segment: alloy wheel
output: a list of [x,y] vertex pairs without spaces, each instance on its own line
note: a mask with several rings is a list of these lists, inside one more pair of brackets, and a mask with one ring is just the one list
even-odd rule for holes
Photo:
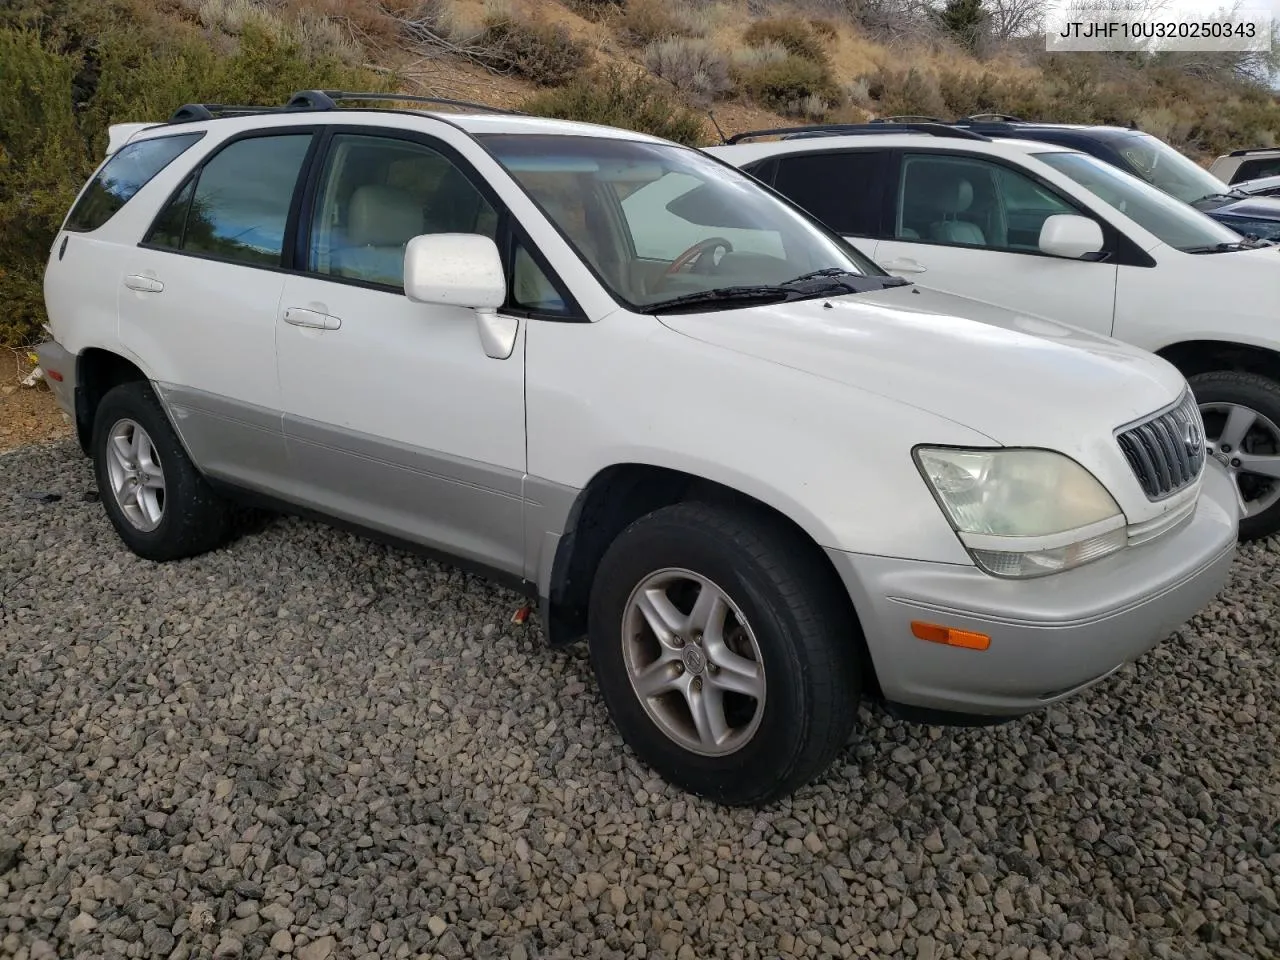
[[1224,402],[1212,402],[1199,405],[1205,425],[1208,453],[1226,466],[1235,484],[1243,517],[1251,517],[1262,513],[1280,501],[1280,428],[1267,417],[1247,406]]
[[744,747],[756,733],[764,712],[766,689],[764,662],[755,635],[740,609],[720,586],[692,571],[670,567],[647,576],[632,592],[624,609],[622,637],[624,660],[631,685],[649,717],[667,737],[689,751],[706,756],[726,756]]
[[105,452],[112,493],[123,514],[132,526],[143,532],[155,531],[163,519],[165,503],[165,476],[151,437],[143,427],[132,419],[121,419],[114,424],[109,433]]

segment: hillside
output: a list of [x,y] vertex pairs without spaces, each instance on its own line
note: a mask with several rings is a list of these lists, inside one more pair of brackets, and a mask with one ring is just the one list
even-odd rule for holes
[[75,192],[99,161],[109,122],[163,118],[183,102],[281,103],[295,89],[324,87],[445,96],[640,129],[692,144],[715,142],[719,133],[813,121],[909,114],[949,117],[992,111],[1046,120],[1135,124],[1203,160],[1231,148],[1275,143],[1280,135],[1280,106],[1274,93],[1251,78],[1263,64],[1254,57],[1227,54],[1169,55],[1142,60],[1123,54],[1045,54],[1041,40],[1018,26],[1039,0],[950,0],[944,16],[921,0],[799,0],[787,5],[758,0],[286,0],[8,0],[0,9],[0,87],[13,94],[0,100],[0,295],[0,343],[30,343],[43,319],[41,276],[49,244]]

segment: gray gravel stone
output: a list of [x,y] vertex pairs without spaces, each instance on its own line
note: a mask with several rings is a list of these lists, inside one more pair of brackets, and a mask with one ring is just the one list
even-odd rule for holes
[[[359,958],[644,958],[900,957],[912,960],[1151,957],[1221,960],[1280,956],[1280,799],[1273,769],[1280,752],[1280,545],[1275,541],[1243,547],[1226,593],[1142,660],[1072,701],[999,728],[949,729],[903,725],[866,706],[854,741],[825,779],[766,811],[721,809],[669,788],[624,750],[600,703],[584,650],[546,651],[538,623],[510,624],[521,598],[471,575],[298,520],[250,521],[230,547],[184,563],[148,564],[124,550],[96,505],[73,495],[93,483],[88,463],[66,442],[0,455],[0,956]],[[24,488],[64,493],[58,504],[39,505],[9,495]]]

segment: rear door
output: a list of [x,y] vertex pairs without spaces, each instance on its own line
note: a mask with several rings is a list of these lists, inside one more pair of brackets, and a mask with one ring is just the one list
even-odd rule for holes
[[832,230],[848,239],[864,254],[872,256],[876,238],[882,235],[891,213],[892,197],[887,187],[891,176],[892,152],[885,150],[845,150],[838,150],[785,155],[747,166],[746,170],[771,186]]
[[[1039,251],[1039,236],[1044,221],[1053,214],[1089,215],[1031,174],[987,157],[906,150],[898,155],[889,226],[871,256],[886,270],[929,287],[1069,323],[1107,335],[1112,331],[1117,272],[1113,256],[1099,263],[1053,256]],[[1115,233],[1110,226],[1099,221],[1105,238]]]
[[254,489],[277,493],[289,474],[282,430],[280,394],[275,367],[275,320],[283,288],[292,209],[299,200],[300,174],[313,146],[311,129],[291,127],[234,137],[211,152],[171,195],[139,245],[125,254],[119,279],[120,336],[144,359],[191,456],[205,473]]

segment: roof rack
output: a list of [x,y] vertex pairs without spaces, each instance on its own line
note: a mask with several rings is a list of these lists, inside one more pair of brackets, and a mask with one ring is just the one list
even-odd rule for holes
[[1232,151],[1227,155],[1232,157],[1245,156],[1263,153],[1269,153],[1277,151],[1279,148],[1271,147],[1273,148],[1261,148],[1241,149]]
[[423,104],[437,106],[448,106],[508,115],[523,115],[516,111],[456,99],[375,92],[358,92],[331,90],[302,90],[294,93],[283,106],[262,106],[203,103],[188,103],[177,109],[167,121],[171,124],[212,120],[220,117],[243,116],[312,110],[337,110],[340,103],[357,101]]
[[964,117],[956,123],[990,121],[1009,123],[1026,123],[1031,122],[1013,115],[998,113],[979,113]]
[[203,103],[188,103],[178,108],[169,118],[167,122],[171,124],[211,120],[221,117],[254,115],[258,114],[283,112],[285,107],[273,107]]
[[924,133],[943,138],[990,141],[990,138],[976,132],[936,122],[906,123],[893,122],[871,122],[860,124],[824,124],[764,129],[739,133],[729,138],[727,142],[733,144],[763,136],[781,136],[785,138],[797,138],[815,136],[834,136],[850,134]]
[[932,123],[946,123],[946,121],[939,118],[925,115],[897,115],[893,116],[880,117],[869,120],[868,122],[877,124],[892,123],[925,122]]
[[359,101],[405,103],[458,107],[506,115],[526,115],[518,111],[456,99],[437,97],[427,97],[395,93],[341,91],[336,90],[307,90],[296,92],[286,104],[286,108],[294,110],[301,109],[326,110],[335,109],[343,102]]

